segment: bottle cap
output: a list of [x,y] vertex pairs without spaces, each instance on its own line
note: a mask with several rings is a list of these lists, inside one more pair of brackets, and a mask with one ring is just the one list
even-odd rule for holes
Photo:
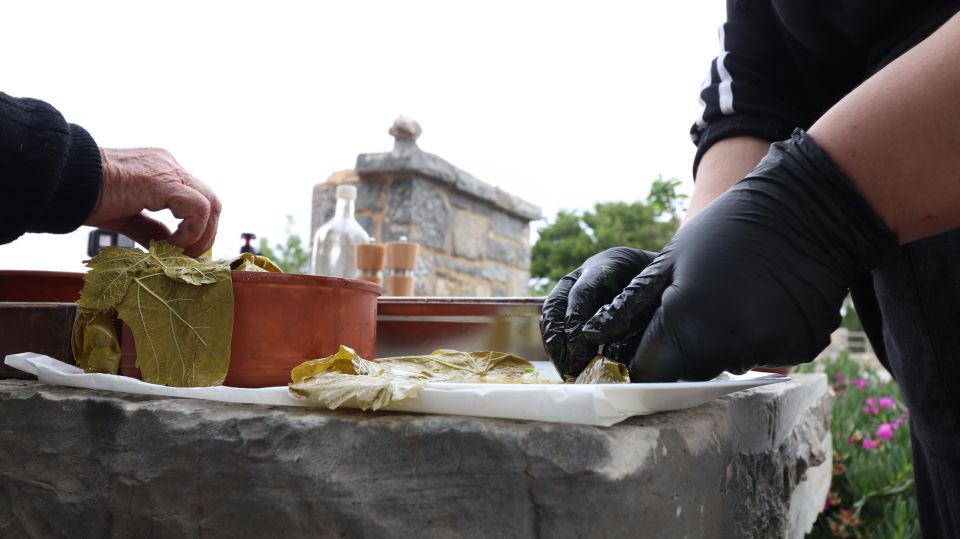
[[351,200],[355,200],[357,196],[357,190],[356,186],[352,185],[338,185],[336,189],[336,197]]

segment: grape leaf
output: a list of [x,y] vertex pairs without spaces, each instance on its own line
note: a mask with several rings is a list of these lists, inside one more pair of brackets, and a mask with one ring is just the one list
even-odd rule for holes
[[376,376],[351,375],[334,371],[330,371],[308,377],[301,381],[289,385],[289,393],[295,398],[333,409],[347,404],[363,410],[379,410],[391,402],[397,402],[417,396],[424,386],[424,382]]
[[538,383],[533,364],[519,357],[499,352],[464,352],[440,349],[428,355],[381,358],[367,361],[348,347],[341,346],[336,353],[325,358],[305,362],[292,369],[289,390],[292,397],[334,409],[345,404],[363,409],[377,410],[390,403],[417,396],[427,382],[516,383]]
[[80,310],[75,321],[72,339],[72,346],[78,367],[89,373],[100,373],[117,374],[120,365],[121,353],[117,336],[115,322],[107,312],[96,312]]
[[[225,263],[194,259],[183,254],[182,249],[163,242],[151,242],[149,252],[119,247],[108,247],[86,264],[89,268],[78,305],[80,313],[74,329],[74,343],[82,343],[84,333],[96,315],[115,309],[118,315],[130,328],[134,336],[137,353],[137,364],[144,381],[171,386],[205,386],[221,384],[226,376],[229,364],[234,309],[233,292],[229,266]],[[78,354],[78,361],[99,365],[93,358],[83,358]]]
[[161,269],[146,271],[135,277],[122,301],[117,307],[118,316],[129,326],[134,336],[137,352],[137,365],[145,382],[185,387],[221,385],[226,376],[229,364],[233,319],[233,293],[229,270],[224,270],[216,283],[200,286],[170,279]]
[[520,357],[496,351],[464,352],[454,350],[438,349],[428,355],[384,358],[379,358],[375,361],[396,376],[413,376],[435,382],[506,383],[524,383],[529,381],[524,377],[535,370],[532,363]]

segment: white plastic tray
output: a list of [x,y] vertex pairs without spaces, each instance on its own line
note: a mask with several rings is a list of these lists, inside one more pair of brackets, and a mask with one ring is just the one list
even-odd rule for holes
[[[742,375],[725,375],[713,381],[640,384],[598,384],[594,385],[548,384],[525,385],[515,384],[470,384],[430,383],[417,398],[388,405],[387,411],[459,415],[554,422],[601,426],[611,426],[631,416],[694,407],[721,396],[741,390],[791,380],[785,375],[751,371]],[[43,383],[81,388],[150,395],[213,400],[225,402],[291,406],[309,406],[289,396],[286,386],[250,389],[222,386],[199,388],[175,388],[146,383],[130,377],[102,374],[85,374],[81,369],[46,356],[30,353],[6,355],[5,364],[35,375]],[[544,379],[557,378],[557,374],[548,362],[534,362]]]

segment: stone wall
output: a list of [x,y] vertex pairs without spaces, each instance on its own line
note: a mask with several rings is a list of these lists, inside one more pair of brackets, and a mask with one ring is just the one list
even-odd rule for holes
[[483,537],[520,538],[533,537],[802,538],[824,504],[831,478],[832,445],[829,424],[833,400],[824,375],[797,375],[793,381],[735,393],[696,408],[633,418],[611,428],[453,416],[375,413],[230,404],[196,400],[132,395],[60,387],[19,380],[0,380],[0,537]]
[[539,208],[477,179],[436,156],[420,150],[415,141],[420,131],[415,122],[400,118],[389,131],[396,139],[394,150],[390,152],[358,155],[356,169],[334,173],[326,182],[314,186],[311,234],[334,214],[336,185],[342,183],[356,184],[358,188],[356,207],[357,221],[379,242],[393,241],[404,237],[419,244],[416,295],[447,296],[527,296],[530,264],[530,221],[542,218]]

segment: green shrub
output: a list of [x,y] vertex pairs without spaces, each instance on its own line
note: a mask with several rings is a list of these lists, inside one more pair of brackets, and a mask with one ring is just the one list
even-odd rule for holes
[[[834,359],[821,360],[836,394],[831,427],[834,438],[833,480],[824,508],[808,538],[838,537],[845,538],[907,538],[920,536],[913,485],[912,456],[910,446],[908,415],[896,383],[885,379],[877,372],[851,360],[846,351]],[[796,372],[813,372],[815,363],[797,367]]]

